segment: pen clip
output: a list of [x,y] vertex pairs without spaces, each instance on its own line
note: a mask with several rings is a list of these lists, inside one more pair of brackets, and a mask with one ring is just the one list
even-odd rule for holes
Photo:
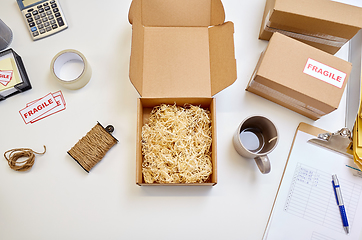
[[344,204],[340,188],[339,181],[336,175],[332,175],[332,182],[335,195],[336,201],[337,201],[337,205],[340,206],[344,205]]

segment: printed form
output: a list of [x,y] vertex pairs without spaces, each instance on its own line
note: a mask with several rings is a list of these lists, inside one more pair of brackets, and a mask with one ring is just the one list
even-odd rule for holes
[[[353,160],[342,155],[307,142],[310,139],[315,137],[302,131],[298,131],[295,140],[285,171],[263,239],[268,240],[341,240],[360,239],[362,227],[362,173],[356,169]],[[333,189],[332,180],[332,174],[337,174],[339,181],[349,224],[350,232],[348,235],[344,232],[340,213],[336,201]]]

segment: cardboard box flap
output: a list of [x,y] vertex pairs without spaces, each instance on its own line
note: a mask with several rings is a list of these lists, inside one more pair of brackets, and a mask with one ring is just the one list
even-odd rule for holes
[[225,24],[218,26],[210,27],[209,30],[210,52],[211,90],[211,94],[214,95],[220,91],[234,83],[237,77],[236,66],[236,62],[234,48],[234,40],[233,36],[234,32],[234,26],[232,22],[226,22]]
[[[300,1],[280,0],[276,0],[275,3],[274,9],[281,12],[294,14],[308,17],[323,20],[327,22],[333,22],[353,27],[362,28],[362,8],[329,0],[308,0]],[[292,24],[284,19],[280,18],[281,19],[276,20],[281,24]],[[313,27],[312,25],[309,27]]]
[[142,24],[142,13],[141,0],[133,0],[131,3],[128,15],[128,19],[130,24],[134,25],[135,23]]
[[144,28],[142,25],[138,24],[134,24],[132,27],[132,44],[130,61],[129,76],[132,83],[139,93],[140,95],[142,91],[143,72],[144,46]]
[[[138,54],[141,50],[132,45],[130,76],[131,81],[142,97],[211,97],[210,69],[209,46],[208,28],[204,27],[143,27],[144,34],[134,33],[138,36],[144,38],[142,47],[143,51],[143,58]],[[137,28],[132,31],[142,30]],[[142,72],[137,72],[142,68]]]
[[228,22],[222,25],[211,27],[146,27],[133,25],[132,50],[130,64],[130,80],[142,97],[210,97],[220,91],[232,84],[236,79],[236,62],[234,54],[234,41],[233,37],[234,29],[232,22]]
[[172,27],[201,26],[210,26],[223,24],[225,20],[225,12],[221,0],[143,0],[133,0],[129,12],[129,22],[132,24],[137,21],[144,26]]

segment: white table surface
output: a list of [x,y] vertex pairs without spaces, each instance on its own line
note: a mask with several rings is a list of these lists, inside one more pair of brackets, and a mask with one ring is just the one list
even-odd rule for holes
[[[128,20],[128,12],[131,0],[61,0],[61,5],[69,26],[67,30],[42,40],[32,42],[15,0],[1,0],[0,17],[12,30],[15,36],[11,46],[22,58],[34,89],[0,102],[0,240],[96,239],[245,239],[252,240],[261,239],[264,231],[287,158],[295,131],[301,121],[334,132],[344,126],[346,96],[344,95],[338,109],[317,122],[244,90],[260,55],[267,45],[266,41],[257,40],[264,8],[265,0],[242,1],[238,0],[223,0],[227,20],[235,23],[235,49],[238,77],[235,83],[215,96],[217,104],[218,166],[218,184],[213,187],[167,187],[157,186],[141,187],[135,184],[136,106],[138,95],[128,77],[132,30]],[[233,148],[232,135],[241,121],[251,114],[261,114],[271,118],[277,125],[280,135],[279,145],[269,156],[272,162],[272,172],[264,176],[260,173],[254,161],[240,157]],[[115,128],[114,136],[120,141],[107,154],[99,164],[88,174],[67,154],[68,150],[98,122],[104,125],[112,124]],[[67,90],[51,79],[49,68],[51,60],[59,52],[70,47],[82,52],[88,60],[93,70],[92,78],[86,87],[75,91]],[[63,92],[67,106],[65,110],[33,124],[26,125],[18,112],[29,102],[59,90]],[[45,144],[47,148],[47,154],[37,157],[35,164],[29,172],[21,173],[11,170],[2,155],[6,150],[23,147],[31,148],[36,151],[42,151]],[[348,43],[335,55],[348,60]]]

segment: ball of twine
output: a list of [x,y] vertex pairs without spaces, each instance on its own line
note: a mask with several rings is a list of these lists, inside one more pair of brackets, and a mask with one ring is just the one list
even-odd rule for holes
[[[10,168],[16,171],[27,171],[31,169],[35,161],[35,154],[39,154],[43,155],[46,151],[46,146],[44,146],[44,151],[45,152],[41,153],[36,152],[29,148],[21,148],[13,149],[9,150],[4,153],[4,156],[7,161]],[[22,161],[18,161],[22,158],[26,158],[26,159]]]

